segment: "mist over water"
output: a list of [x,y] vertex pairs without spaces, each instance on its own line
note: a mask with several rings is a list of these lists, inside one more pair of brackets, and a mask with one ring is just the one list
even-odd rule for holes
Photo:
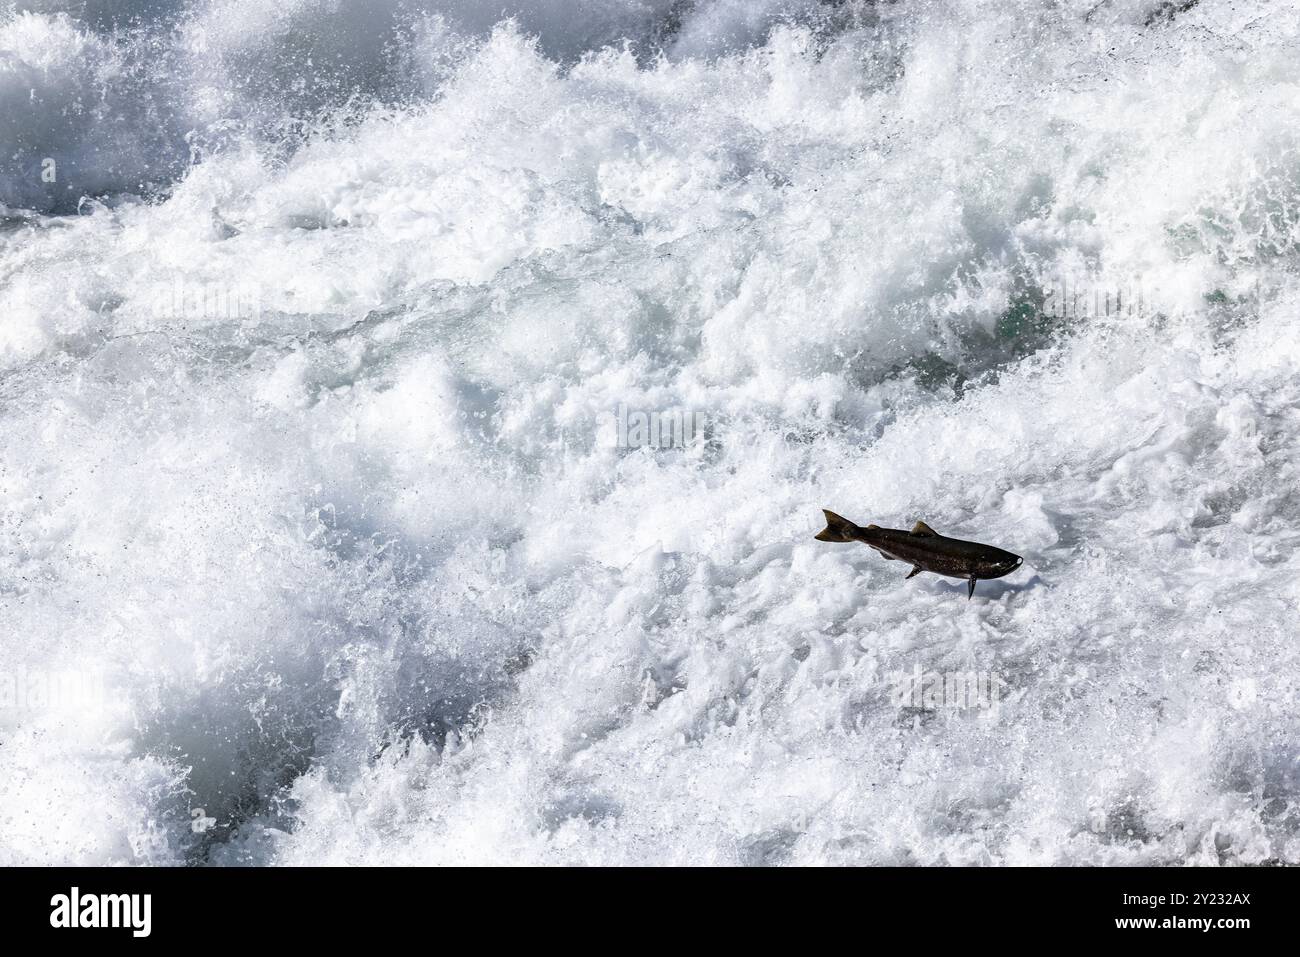
[[[983,864],[1299,863],[1300,337],[1300,9],[1291,3],[722,0],[83,1],[0,4],[0,864],[604,863]],[[814,542],[824,506],[855,520],[985,541],[1025,556],[1018,572],[977,586],[902,569],[863,547]],[[976,675],[996,699],[959,707],[898,693],[900,674]],[[639,414],[648,422],[691,423],[691,441],[631,441]]]

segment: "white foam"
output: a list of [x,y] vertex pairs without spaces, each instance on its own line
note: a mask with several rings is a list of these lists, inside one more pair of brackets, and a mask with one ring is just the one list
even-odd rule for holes
[[[271,9],[225,0],[114,32],[109,14],[7,13],[0,29],[0,98],[76,103],[122,66],[140,83],[57,130],[43,114],[4,112],[0,143],[82,157],[111,142],[115,180],[92,162],[73,192],[126,193],[56,218],[47,194],[6,178],[1,238],[0,613],[5,668],[27,675],[94,674],[111,693],[81,703],[14,699],[0,715],[0,856],[13,863],[1217,863],[1300,862],[1294,819],[1296,533],[1297,209],[1295,13],[1259,3],[1151,18],[1159,4],[981,4],[849,5],[697,3],[669,23],[666,4],[520,4],[515,24],[496,25],[497,4],[361,7],[317,0]],[[907,573],[864,548],[813,542],[822,506],[889,527],[916,522],[1017,550],[1026,566],[965,599],[965,583]],[[195,165],[146,203],[129,185],[160,90],[175,90],[163,130],[199,130]],[[998,677],[998,706],[927,711],[890,700],[891,676],[912,670]],[[702,416],[704,437],[685,448],[621,448],[600,431],[619,409]],[[1143,308],[1100,316],[1056,305],[1137,287]],[[143,70],[142,46],[163,21],[178,26],[156,71]]]

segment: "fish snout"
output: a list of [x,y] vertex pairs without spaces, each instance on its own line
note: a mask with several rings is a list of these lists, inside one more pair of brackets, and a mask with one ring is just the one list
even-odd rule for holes
[[998,567],[1001,574],[1006,575],[1018,569],[1023,564],[1023,558],[1019,556],[1014,556],[1000,563]]

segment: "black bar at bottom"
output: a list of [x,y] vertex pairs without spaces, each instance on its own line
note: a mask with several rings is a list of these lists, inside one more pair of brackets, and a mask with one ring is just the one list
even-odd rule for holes
[[1004,939],[1006,934],[1042,934],[1045,941],[1129,940],[1137,944],[1200,940],[1228,946],[1292,938],[1297,871],[1284,868],[1224,869],[1069,869],[605,870],[563,870],[295,869],[13,869],[0,871],[0,917],[7,941],[36,939],[47,944],[74,934],[79,944],[195,946],[331,943],[457,923],[471,915],[488,918],[478,933],[533,935],[532,946],[562,941],[617,944],[600,929],[611,922],[633,937],[686,934],[687,923],[734,948],[744,937],[766,942],[775,918],[782,934],[837,932],[922,934],[927,946]]

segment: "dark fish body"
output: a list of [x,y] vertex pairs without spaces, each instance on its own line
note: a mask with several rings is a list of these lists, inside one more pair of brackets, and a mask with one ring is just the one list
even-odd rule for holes
[[861,527],[828,510],[824,510],[828,527],[815,536],[818,540],[832,542],[862,542],[875,549],[888,559],[907,562],[914,567],[907,579],[925,571],[967,580],[969,584],[968,598],[973,596],[976,581],[1000,578],[1016,570],[1022,563],[1022,557],[993,546],[938,535],[923,522],[917,522],[911,531],[873,526]]

